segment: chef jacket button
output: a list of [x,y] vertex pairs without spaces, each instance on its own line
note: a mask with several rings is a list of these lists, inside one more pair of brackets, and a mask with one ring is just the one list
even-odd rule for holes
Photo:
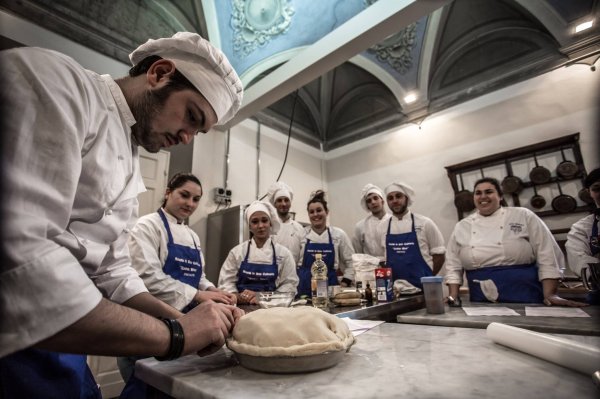
[[503,229],[503,226],[500,226],[500,229]]
[[502,245],[502,243],[500,242],[496,243],[499,245]]
[[113,111],[115,110],[115,106],[111,105],[110,105],[107,107],[109,111]]
[[107,210],[106,208],[105,215],[112,215],[112,209],[108,208]]
[[476,234],[475,230],[474,232],[473,230],[472,234]]
[[124,160],[124,157],[121,155],[119,155],[118,158],[118,160]]

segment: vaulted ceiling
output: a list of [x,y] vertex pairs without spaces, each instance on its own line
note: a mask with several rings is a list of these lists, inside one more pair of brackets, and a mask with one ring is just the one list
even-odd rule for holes
[[[232,124],[251,117],[287,135],[291,124],[293,137],[310,145],[328,151],[405,123],[418,123],[432,113],[560,67],[574,63],[586,63],[592,67],[600,57],[600,0],[323,0],[319,1],[295,0],[2,0],[0,7],[116,59],[129,63],[127,54],[146,39],[167,36],[182,30],[198,32],[223,50],[243,80],[246,92],[242,109]],[[592,20],[591,28],[576,33],[576,26]]]

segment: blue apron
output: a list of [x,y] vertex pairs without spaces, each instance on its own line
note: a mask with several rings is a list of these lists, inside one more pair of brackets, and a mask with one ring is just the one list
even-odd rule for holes
[[335,249],[329,227],[327,230],[329,239],[329,243],[313,243],[308,239],[307,239],[303,256],[303,261],[301,266],[297,271],[299,279],[298,290],[297,296],[299,297],[303,295],[311,296],[311,267],[315,259],[315,255],[318,253],[322,254],[322,259],[327,266],[328,281],[328,285],[331,286],[339,285],[339,283],[334,265],[335,265]]
[[471,302],[489,302],[483,293],[478,282],[473,282],[473,280],[484,280],[491,279],[497,287],[499,295],[497,301],[511,303],[542,303],[544,298],[542,285],[538,278],[538,268],[536,263],[519,265],[484,267],[479,269],[466,271]]
[[392,268],[393,280],[402,279],[406,280],[414,286],[422,289],[421,277],[429,276],[433,275],[432,270],[424,259],[421,253],[415,228],[414,216],[411,212],[412,227],[410,232],[401,234],[390,234],[392,217],[389,221],[386,237],[386,263]]
[[[162,209],[157,210],[167,232],[168,238],[167,246],[168,254],[163,267],[163,271],[173,278],[197,289],[202,275],[202,265],[200,252],[194,240],[194,248],[183,245],[175,244],[172,235],[168,221]],[[146,397],[146,393],[147,385],[132,374],[130,378],[126,381],[126,385],[120,396],[121,399],[136,398]],[[125,367],[130,366],[133,370],[136,361],[145,357],[128,357],[120,360],[123,364],[128,363]],[[194,300],[181,310],[186,313],[198,304]]]
[[60,398],[101,399],[101,393],[86,362],[86,355],[69,354],[29,348],[9,355],[0,359],[0,397],[4,399],[21,398]]
[[237,288],[240,293],[247,289],[255,292],[276,291],[276,280],[278,276],[278,267],[276,261],[275,245],[271,239],[271,243],[273,255],[272,263],[270,264],[253,263],[248,261],[249,253],[252,240],[248,242],[247,251],[245,257],[240,266],[238,276]]
[[158,212],[162,220],[168,235],[168,242],[167,246],[168,252],[167,258],[163,267],[163,271],[175,279],[191,286],[197,290],[202,274],[202,266],[200,252],[194,240],[194,248],[174,243],[171,231],[166,217],[160,208]]

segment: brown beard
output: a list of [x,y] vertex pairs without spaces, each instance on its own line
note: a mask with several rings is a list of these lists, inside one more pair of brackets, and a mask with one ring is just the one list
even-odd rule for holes
[[147,90],[145,93],[134,100],[131,105],[131,111],[136,121],[136,123],[131,127],[133,139],[137,145],[141,146],[150,153],[156,153],[162,148],[163,142],[162,135],[152,129],[152,123],[155,115],[159,114],[162,110],[166,101],[174,90],[172,87],[166,86],[156,90]]

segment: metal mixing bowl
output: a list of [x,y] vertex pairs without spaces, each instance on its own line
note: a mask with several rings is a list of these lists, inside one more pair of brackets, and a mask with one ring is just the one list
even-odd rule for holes
[[258,303],[261,308],[284,307],[289,307],[294,298],[295,294],[290,292],[258,292],[257,295]]

